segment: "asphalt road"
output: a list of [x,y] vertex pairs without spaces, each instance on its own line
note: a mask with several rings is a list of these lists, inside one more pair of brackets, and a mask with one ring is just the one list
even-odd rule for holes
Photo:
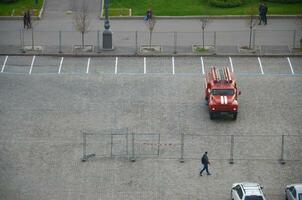
[[[290,57],[291,68],[287,58],[255,57],[176,57],[145,58],[139,57],[111,57],[97,58],[53,57],[2,56],[0,62],[2,66],[0,76],[0,167],[0,199],[7,199],[134,199],[215,199],[230,199],[231,183],[242,181],[254,181],[263,185],[268,199],[273,200],[283,199],[284,185],[302,181],[301,132],[301,93],[302,63],[300,57]],[[203,95],[203,70],[201,58],[206,72],[211,65],[233,65],[242,94],[239,99],[240,107],[238,118],[235,122],[226,117],[210,121]],[[109,133],[103,129],[119,129],[128,127],[129,133],[136,133],[135,151],[137,159],[134,163],[130,162],[125,155],[125,135],[114,135],[112,152],[117,156],[110,159],[110,136],[99,134]],[[82,130],[89,130],[95,134],[88,137],[88,153],[96,153],[97,157],[82,164]],[[212,163],[210,169],[213,175],[199,177],[200,155],[207,150]],[[230,135],[234,135],[234,165],[229,165],[230,151]],[[180,163],[180,132],[184,132],[184,163]],[[281,137],[285,133],[284,157],[286,164],[282,166],[279,162],[281,154]],[[159,157],[156,151],[156,135],[147,136],[142,133],[151,133],[160,134]],[[149,156],[140,154],[149,153]]]

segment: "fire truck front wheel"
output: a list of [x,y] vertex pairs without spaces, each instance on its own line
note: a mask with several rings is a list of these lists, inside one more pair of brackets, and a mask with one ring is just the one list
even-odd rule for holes
[[233,119],[236,120],[237,118],[237,112],[234,112],[233,115]]
[[209,115],[211,120],[215,119],[214,118],[214,112],[209,111]]

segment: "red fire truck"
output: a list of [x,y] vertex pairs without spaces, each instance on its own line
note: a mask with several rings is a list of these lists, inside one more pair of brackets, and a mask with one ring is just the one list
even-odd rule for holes
[[206,74],[205,79],[205,99],[208,103],[210,119],[214,119],[215,115],[222,113],[227,113],[232,114],[234,120],[237,120],[238,106],[237,98],[241,93],[237,88],[236,80],[233,73],[231,73],[228,67],[219,68],[219,69],[215,67],[211,67],[211,70]]

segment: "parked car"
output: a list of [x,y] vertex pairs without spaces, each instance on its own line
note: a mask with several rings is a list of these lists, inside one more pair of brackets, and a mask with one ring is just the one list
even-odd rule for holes
[[265,196],[263,192],[263,187],[258,184],[258,183],[247,182],[243,182],[241,183],[234,183],[232,186],[231,195],[231,199],[234,200],[266,200]]
[[302,200],[302,183],[298,184],[295,184],[287,185],[285,191],[285,199],[288,200]]

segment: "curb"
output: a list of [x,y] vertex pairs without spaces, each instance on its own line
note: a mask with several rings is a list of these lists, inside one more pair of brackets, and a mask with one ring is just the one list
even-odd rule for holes
[[[200,15],[198,16],[156,16],[157,19],[167,19],[174,20],[181,19],[185,20],[194,19],[198,19],[198,20],[203,17],[208,17],[211,19],[245,19],[250,17],[247,15],[216,15],[212,16]],[[144,18],[144,16],[110,16],[109,18],[112,20],[140,20]],[[291,19],[302,18],[302,15],[268,15],[267,17],[271,19]],[[106,19],[104,18],[106,17],[100,16],[98,17],[102,20]]]
[[[197,16],[156,16],[157,19],[176,20],[190,20],[195,19],[199,20],[200,18],[205,17],[205,16],[201,15]],[[223,15],[219,16],[215,15],[216,16],[207,16],[211,19],[245,19],[249,17],[250,16],[244,15]],[[109,16],[110,20],[141,20],[145,17],[143,16]],[[293,19],[302,18],[302,15],[268,15],[267,17],[270,19]],[[0,21],[3,20],[23,20],[23,16],[0,16]],[[45,0],[41,9],[38,16],[33,16],[32,19],[35,20],[41,20],[43,16],[45,8]],[[105,18],[106,17],[100,16],[99,17],[100,20],[104,20]]]
[[153,55],[133,54],[104,54],[100,53],[84,54],[61,53],[11,53],[7,54],[3,53],[0,53],[0,56],[47,56],[68,57],[261,57],[302,57],[302,54],[250,54],[157,54]]

